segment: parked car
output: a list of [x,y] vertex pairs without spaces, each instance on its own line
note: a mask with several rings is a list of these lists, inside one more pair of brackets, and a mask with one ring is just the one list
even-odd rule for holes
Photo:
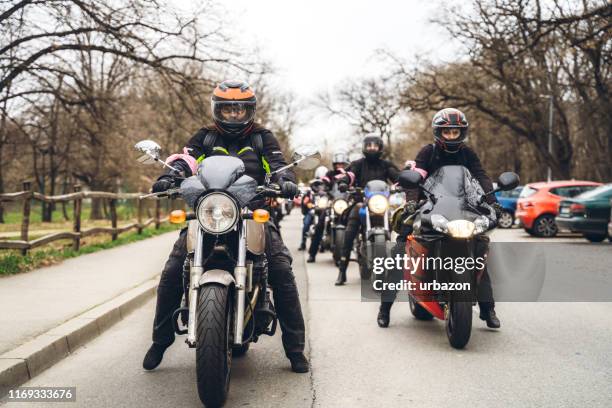
[[555,220],[558,211],[559,203],[563,198],[571,198],[602,185],[601,183],[586,181],[578,181],[573,180],[569,181],[540,182],[527,184],[522,190],[517,203],[517,209],[515,214],[525,231],[532,235],[543,237],[553,237],[557,234],[558,230]]
[[555,219],[560,230],[568,230],[572,232],[580,233],[587,239],[592,242],[600,242],[608,237],[612,240],[608,234],[608,225],[610,221],[611,206],[610,201],[612,198],[612,183],[598,187],[579,195],[571,199],[565,199],[560,202],[558,215]]
[[507,191],[501,191],[496,193],[496,197],[498,201],[503,207],[503,211],[498,221],[498,226],[501,228],[511,228],[514,223],[515,219],[515,215],[517,203],[520,194],[524,186],[519,186],[514,189]]

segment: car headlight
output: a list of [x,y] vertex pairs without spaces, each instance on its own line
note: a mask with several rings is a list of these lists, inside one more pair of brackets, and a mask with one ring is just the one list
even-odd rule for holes
[[455,220],[448,222],[447,226],[449,235],[455,238],[467,238],[471,237],[474,233],[475,229],[475,225],[473,222],[465,220]]
[[334,212],[339,215],[341,215],[348,207],[348,203],[346,200],[342,199],[338,199],[334,201],[333,206]]
[[326,196],[321,196],[316,200],[316,204],[315,204],[318,209],[326,209],[329,205],[329,198]]
[[474,234],[479,234],[488,230],[490,226],[490,224],[489,220],[486,216],[482,215],[480,216],[474,220],[475,229]]
[[196,211],[198,221],[201,227],[207,232],[213,234],[222,234],[227,232],[235,226],[238,220],[239,210],[234,200],[225,193],[211,193],[203,198],[199,204]]
[[369,198],[368,202],[368,206],[369,210],[376,214],[382,214],[388,209],[389,205],[387,198],[385,196],[378,194],[380,195],[375,195]]

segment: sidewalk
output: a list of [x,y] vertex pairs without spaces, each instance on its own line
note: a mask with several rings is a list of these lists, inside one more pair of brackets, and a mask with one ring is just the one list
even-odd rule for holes
[[172,232],[163,235],[123,246],[90,254],[67,260],[58,265],[44,268],[21,274],[0,278],[0,355],[19,346],[77,316],[157,276],[160,272],[179,232]]

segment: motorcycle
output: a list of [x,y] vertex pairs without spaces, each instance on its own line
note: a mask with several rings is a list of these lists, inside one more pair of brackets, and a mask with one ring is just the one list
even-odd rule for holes
[[[266,200],[280,197],[280,187],[271,182],[271,176],[295,166],[306,169],[315,168],[321,157],[316,150],[306,148],[294,154],[292,163],[265,176],[265,184],[259,187],[257,181],[245,174],[244,164],[240,159],[229,156],[211,156],[201,162],[196,175],[183,179],[179,188],[147,195],[159,197],[180,196],[194,213],[188,217],[181,209],[170,214],[171,221],[177,223],[188,221],[187,244],[188,255],[184,267],[184,293],[182,307],[174,312],[172,319],[176,334],[186,334],[186,345],[196,349],[196,378],[199,398],[206,407],[222,406],[228,395],[233,357],[247,352],[250,344],[263,335],[273,336],[277,326],[277,318],[267,285],[267,264],[265,256],[265,224],[270,218],[269,212],[262,208]],[[145,164],[159,162],[168,167],[173,167],[159,159],[160,146],[147,139],[138,143],[135,147],[144,154],[139,160]],[[185,328],[180,326],[179,317]]]
[[360,276],[362,280],[372,280],[376,278],[372,274],[374,259],[389,257],[391,252],[391,233],[389,225],[389,196],[394,193],[386,182],[381,180],[371,180],[366,185],[364,189],[355,189],[351,192],[357,206],[360,201],[364,204],[359,208],[359,214],[361,221],[361,230],[355,241],[354,248],[357,255],[357,261],[359,266]]
[[339,264],[342,253],[346,228],[346,223],[343,219],[342,214],[348,209],[349,205],[347,187],[340,188],[335,183],[330,194],[332,198],[331,208],[328,212],[329,220],[325,230],[326,236],[322,242],[328,242],[329,249],[331,250],[336,267]]
[[407,239],[406,252],[409,262],[405,263],[404,281],[409,283],[408,291],[411,312],[416,319],[423,320],[440,319],[445,321],[446,333],[451,346],[458,349],[464,348],[469,341],[472,323],[472,306],[476,303],[478,286],[485,271],[489,240],[487,233],[496,227],[495,210],[485,202],[486,197],[498,191],[514,189],[520,182],[516,173],[507,172],[500,175],[497,189],[486,193],[465,167],[453,165],[442,167],[428,177],[423,184],[421,174],[413,170],[405,170],[400,174],[399,183],[404,188],[420,188],[427,198],[419,203],[413,218],[413,232]]

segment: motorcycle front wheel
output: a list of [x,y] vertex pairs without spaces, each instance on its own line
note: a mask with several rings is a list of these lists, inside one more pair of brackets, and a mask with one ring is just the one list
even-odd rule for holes
[[207,408],[220,407],[224,404],[229,390],[232,356],[232,346],[230,336],[233,318],[232,311],[231,297],[228,287],[216,284],[211,284],[202,287],[199,292],[198,300],[197,321],[196,371],[198,394],[201,401]]
[[360,276],[362,280],[369,280],[371,275],[371,269],[369,268],[367,256],[366,251],[366,244],[364,240],[360,240],[358,248],[357,257],[358,262],[359,266]]
[[335,230],[334,235],[334,239],[333,258],[336,265],[338,266],[341,258],[344,245],[345,228],[340,228]]
[[446,321],[446,331],[449,342],[452,347],[458,349],[463,349],[469,341],[471,335],[472,321],[472,302],[465,302],[451,301],[449,304],[449,309]]

